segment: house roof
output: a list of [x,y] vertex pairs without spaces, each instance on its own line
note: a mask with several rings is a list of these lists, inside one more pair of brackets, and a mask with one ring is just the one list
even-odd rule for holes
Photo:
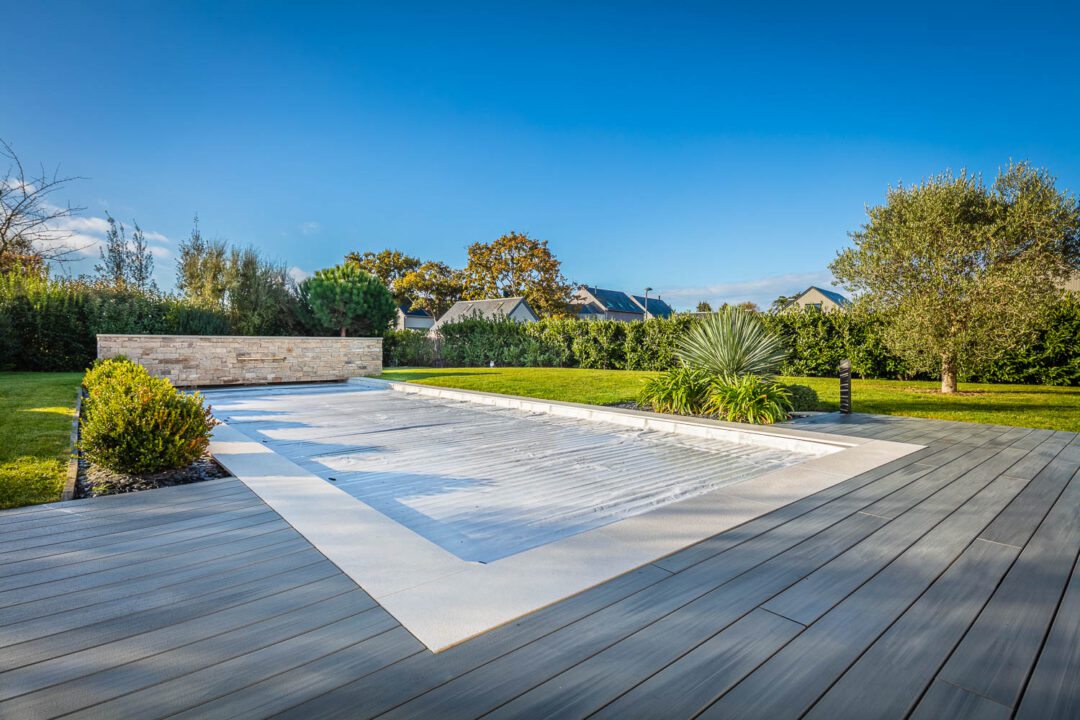
[[487,319],[494,319],[500,316],[510,316],[522,303],[535,317],[535,313],[522,296],[511,298],[499,298],[479,300],[459,301],[452,306],[438,321],[439,325],[475,316]]
[[[600,306],[602,312],[613,312],[643,315],[646,302],[644,296],[631,295],[623,291],[603,289],[596,287],[584,286],[583,290],[590,294]],[[648,311],[651,316],[667,317],[675,312],[667,303],[656,297],[648,297]],[[597,312],[588,302],[581,306],[581,311],[591,313]]]
[[834,291],[827,290],[817,286],[811,286],[797,297],[801,297],[812,290],[816,290],[836,304],[840,306],[846,306],[851,302],[844,296]]
[[403,303],[399,305],[399,311],[404,315],[408,317],[427,318],[431,318],[432,314],[426,310],[421,308],[411,309],[410,303]]
[[[650,316],[657,317],[667,317],[673,314],[674,310],[665,302],[658,298],[648,297],[648,312]],[[634,295],[633,299],[640,308],[645,308],[646,304],[646,300],[644,296],[640,296]]]
[[628,294],[622,291],[602,289],[601,288],[585,286],[585,290],[591,294],[601,305],[607,312],[642,313],[642,306],[638,305]]

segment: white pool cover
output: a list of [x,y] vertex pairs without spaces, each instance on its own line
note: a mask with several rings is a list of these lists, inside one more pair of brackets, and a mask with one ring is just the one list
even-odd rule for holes
[[216,417],[463,560],[487,563],[807,460],[815,455],[799,451],[622,427],[615,425],[357,386],[334,385],[208,392]]

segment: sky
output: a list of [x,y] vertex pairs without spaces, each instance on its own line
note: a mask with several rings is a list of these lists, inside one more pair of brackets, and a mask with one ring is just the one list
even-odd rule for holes
[[571,282],[637,292],[648,286],[681,310],[704,300],[769,304],[776,296],[831,282],[827,266],[890,187],[965,167],[991,178],[1007,161],[1025,159],[1049,169],[1065,188],[1080,192],[1080,10],[1075,3],[1038,3],[743,4],[732,10],[715,3],[517,3],[31,2],[0,0],[4,25],[0,134],[25,162],[80,177],[58,199],[86,209],[69,225],[86,258],[67,269],[75,274],[91,269],[107,213],[148,230],[162,287],[173,286],[175,252],[197,212],[204,235],[252,246],[303,275],[341,262],[346,252],[390,248],[462,267],[468,245],[514,230],[548,241]]

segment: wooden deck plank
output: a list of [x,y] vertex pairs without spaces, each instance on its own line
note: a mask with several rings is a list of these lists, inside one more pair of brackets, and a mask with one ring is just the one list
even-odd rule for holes
[[616,719],[631,717],[693,717],[743,678],[803,630],[802,626],[763,610],[757,609],[691,651],[601,709],[591,717]]
[[386,711],[452,679],[575,622],[581,620],[670,576],[667,572],[651,566],[645,566],[557,604],[435,655],[429,652],[420,653],[399,663],[391,664],[367,677],[343,684],[339,681],[325,692],[311,698],[298,697],[284,708],[289,716],[327,718],[373,716]]
[[148,518],[111,525],[105,528],[88,528],[81,532],[65,533],[54,542],[39,542],[23,545],[17,549],[9,549],[0,556],[0,567],[22,561],[41,559],[82,551],[91,546],[95,552],[129,541],[153,541],[161,536],[218,522],[226,518],[242,516],[265,510],[265,505],[257,498],[245,498],[210,509],[194,508],[184,512],[177,512],[161,518]]
[[861,717],[870,707],[878,717],[905,717],[912,710],[943,664],[983,607],[1018,554],[1019,548],[976,540],[909,610],[850,667],[806,716],[807,720],[836,720]]
[[151,582],[170,573],[217,560],[227,561],[232,555],[241,558],[245,552],[303,538],[283,521],[268,530],[262,526],[254,526],[229,533],[228,543],[216,542],[192,548],[188,551],[147,560],[142,555],[135,561],[128,564],[42,582],[6,591],[0,592],[0,608],[52,599],[96,589],[117,588],[122,592],[128,582]]
[[234,565],[227,575],[212,575],[195,579],[183,584],[156,588],[150,592],[127,596],[111,601],[83,607],[76,613],[69,613],[59,616],[49,615],[30,618],[17,622],[7,622],[7,618],[0,614],[3,625],[0,629],[0,648],[30,641],[80,627],[127,617],[180,603],[266,578],[271,578],[285,572],[326,562],[325,558],[313,548],[308,547],[287,555],[276,556],[273,561],[240,566]]
[[170,589],[187,589],[188,584],[215,576],[226,582],[238,568],[269,563],[282,567],[280,562],[296,553],[313,550],[309,542],[295,533],[274,544],[254,545],[252,549],[230,548],[232,552],[168,569],[142,577],[65,593],[0,608],[0,626],[9,625],[32,619],[72,612],[105,603],[121,602],[125,599],[149,593],[166,592]]
[[[982,536],[986,540],[1022,547],[1027,543],[1080,464],[1080,445],[1075,438],[1067,446],[1061,443],[1066,437],[1055,438],[1050,450],[1055,446],[1060,446],[1058,452],[1039,469],[1033,480],[1020,496],[989,526]],[[1022,477],[1044,459],[1047,451],[1036,460],[1030,456],[1010,470],[1010,474],[1019,473]]]
[[[185,638],[203,630],[190,627],[190,623],[204,622],[209,615],[302,588],[309,588],[306,592],[321,592],[323,587],[342,592],[356,586],[326,561],[252,581],[189,600],[179,606],[155,608],[130,616],[79,627],[8,647],[0,658],[0,671],[34,665],[27,673],[34,676],[55,666],[70,666],[71,659],[82,651],[94,649],[128,638],[145,639],[156,631],[171,628],[181,628]],[[43,661],[60,658],[54,665],[46,665]],[[240,618],[250,622],[252,616],[246,612]],[[4,679],[8,681],[17,676],[13,672]],[[277,606],[270,602],[256,607]],[[94,655],[81,656],[92,661]],[[14,686],[5,683],[4,691]]]
[[912,720],[941,720],[945,718],[952,720],[1008,720],[1012,714],[1008,708],[986,698],[941,681],[936,681],[916,710],[911,716]]
[[[940,489],[936,482],[927,482],[926,487],[932,494],[897,517],[872,536],[767,603],[766,609],[805,625],[811,624],[914,544],[927,533],[975,496],[1014,463],[1022,451],[1003,450]],[[930,474],[914,484],[933,479]],[[867,508],[869,514],[877,505]]]
[[[313,606],[310,612],[297,613],[287,624],[281,622],[270,632],[258,626],[235,633],[235,637],[224,635],[214,639],[214,644],[223,649],[209,652],[197,645],[148,659],[142,671],[154,684],[75,713],[72,718],[111,720],[115,718],[172,715],[353,646],[387,632],[408,635],[390,615],[378,606],[335,620],[336,615],[323,606]],[[348,594],[327,602],[343,604],[342,614],[353,612]],[[424,648],[420,642],[412,637],[411,650],[415,652]],[[233,655],[219,662],[214,662],[225,655]]]
[[1017,716],[1020,720],[1068,720],[1080,717],[1080,692],[1077,687],[1080,676],[1080,559],[1078,559],[1065,594],[1019,708]]
[[702,714],[703,718],[743,716],[764,717],[792,717],[806,712],[882,633],[905,612],[969,546],[981,531],[1022,488],[1023,481],[1001,475],[957,511],[920,539],[886,568],[818,620],[726,695]]
[[110,533],[118,526],[148,523],[151,527],[158,519],[195,510],[210,511],[222,505],[248,501],[257,501],[258,497],[249,491],[238,489],[229,493],[207,498],[203,496],[187,497],[176,497],[173,503],[148,506],[137,512],[117,512],[102,514],[84,512],[72,518],[62,514],[54,514],[49,521],[22,524],[19,529],[11,529],[0,535],[0,552],[17,547],[22,548],[33,547],[40,544],[52,544],[78,538]]
[[[231,511],[261,508],[261,500],[234,479],[0,513],[0,566],[22,570],[0,578],[0,643],[13,642],[0,650],[0,717],[49,716],[68,711],[88,717],[164,716],[235,718],[410,716],[418,712],[472,718],[493,710],[502,716],[689,716],[708,706],[706,716],[742,709],[750,716],[844,717],[875,702],[882,716],[901,716],[917,702],[916,716],[1005,717],[1012,708],[992,698],[1015,687],[1022,717],[1072,717],[1080,703],[1076,682],[1079,590],[1075,590],[1080,498],[1068,473],[1080,443],[1073,433],[855,414],[797,423],[804,429],[918,443],[928,447],[434,656],[268,508],[236,520]],[[944,670],[966,654],[1006,604],[1023,606],[1016,645],[992,645],[1025,672],[990,672],[986,690],[946,676]],[[808,577],[847,555],[864,559],[811,594],[822,598],[802,625],[761,608],[809,589]],[[949,494],[957,506],[933,523],[911,519]],[[1058,595],[1035,602],[1015,584],[1045,589],[1047,570]],[[345,596],[358,598],[367,608],[345,607]],[[1003,475],[987,478],[1012,459]]]
[[1080,482],[1076,474],[1025,547],[991,599],[940,673],[941,679],[991,699],[1010,708],[1016,707],[1054,617],[1080,549]]
[[[421,716],[436,712],[487,712],[602,651],[681,608],[687,607],[687,617],[705,624],[716,632],[753,610],[757,605],[845,550],[878,527],[880,520],[869,516],[857,516],[836,524],[764,562],[756,562],[745,568],[733,563],[731,567],[709,573],[703,568],[709,561],[667,579],[629,599],[598,612],[585,623],[574,624],[446,684],[389,713],[389,717]],[[697,572],[715,576],[723,582],[702,594],[698,583],[686,594],[671,592],[674,585],[687,585]],[[697,643],[707,639],[711,632],[704,637],[697,636]]]
[[268,508],[266,513],[258,513],[247,518],[235,519],[204,528],[201,534],[192,533],[186,538],[170,538],[169,542],[137,545],[125,553],[109,553],[105,557],[87,558],[51,567],[0,578],[0,596],[9,591],[33,586],[58,580],[68,580],[111,569],[122,568],[129,572],[140,563],[154,563],[163,558],[218,544],[236,537],[246,537],[292,527]]
[[178,499],[191,499],[197,496],[208,498],[251,491],[239,480],[230,477],[206,482],[150,490],[137,493],[128,493],[54,503],[0,511],[0,532],[17,531],[31,527],[26,523],[59,523],[74,522],[93,517],[98,518],[109,515],[139,512],[145,508],[167,504]]
[[[334,588],[323,588],[333,594],[307,606],[290,610],[267,619],[256,619],[246,626],[184,644],[174,649],[132,660],[102,653],[94,657],[89,673],[18,696],[0,704],[0,714],[9,714],[13,717],[53,717],[83,710],[91,713],[102,703],[195,671],[283,641],[372,608],[363,591],[333,592]],[[138,715],[111,714],[110,717],[138,717]]]

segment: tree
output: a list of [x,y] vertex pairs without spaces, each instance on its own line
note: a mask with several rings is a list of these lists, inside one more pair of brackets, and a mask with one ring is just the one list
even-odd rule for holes
[[411,309],[424,309],[434,317],[438,318],[455,303],[462,298],[463,288],[462,272],[454,269],[442,262],[430,261],[424,263],[401,279],[397,285],[402,294],[411,299]]
[[387,249],[377,252],[366,251],[362,253],[352,252],[346,256],[346,262],[354,265],[379,279],[391,292],[399,303],[408,302],[408,296],[401,291],[399,284],[403,278],[420,267],[421,263],[419,259],[402,253],[396,250]]
[[145,291],[156,290],[156,284],[152,277],[154,266],[154,260],[146,240],[144,233],[137,222],[133,220],[134,228],[129,253],[129,280],[131,285],[140,290]]
[[567,314],[572,288],[561,272],[561,265],[548,248],[547,242],[531,238],[526,234],[512,231],[490,243],[475,243],[468,247],[468,259],[464,274],[464,299],[477,299],[524,296],[531,306],[542,315],[560,315]]
[[49,201],[51,196],[79,178],[60,176],[58,170],[50,174],[43,167],[36,173],[28,173],[10,145],[0,139],[0,156],[8,161],[6,172],[0,176],[0,272],[31,272],[42,275],[48,263],[62,261],[79,249],[67,244],[72,235],[61,228],[62,221],[83,209],[69,206],[60,207]]
[[713,312],[712,308],[710,303],[706,301],[699,301],[696,307],[696,312],[703,313],[709,313]]
[[292,282],[284,264],[271,261],[262,257],[256,249],[250,247],[242,249],[231,249],[227,266],[228,289],[226,296],[230,324],[234,332],[244,335],[274,335],[285,331],[291,324],[292,310],[290,306],[295,300],[291,290]]
[[345,337],[348,331],[356,335],[382,334],[396,315],[396,303],[390,292],[380,280],[350,262],[335,267],[317,271],[314,276],[305,280],[303,292],[316,319],[329,329],[340,330],[341,337]]
[[780,295],[770,304],[770,312],[778,312],[786,308],[796,296],[790,296]]
[[850,235],[855,246],[841,251],[830,267],[835,277],[853,292],[860,293],[859,303],[885,316],[884,342],[916,371],[940,372],[942,393],[956,392],[958,373],[977,366],[1028,342],[1048,307],[1061,295],[1057,285],[1080,264],[1080,205],[1071,194],[1058,190],[1049,172],[1023,163],[1008,165],[988,189],[977,175],[944,173],[915,186],[889,189],[886,204],[868,209],[869,221]]
[[129,255],[124,226],[116,222],[112,216],[107,213],[108,228],[104,245],[100,250],[100,263],[96,264],[94,269],[97,275],[98,280],[113,288],[122,288],[128,284],[129,276]]
[[747,312],[752,313],[759,313],[760,309],[758,305],[751,301],[743,301],[745,302],[739,303],[735,306]]
[[190,237],[180,243],[178,251],[176,287],[185,298],[198,306],[206,308],[224,308],[229,287],[229,252],[227,244],[221,240],[207,240],[203,238],[199,225],[199,219],[196,214]]

